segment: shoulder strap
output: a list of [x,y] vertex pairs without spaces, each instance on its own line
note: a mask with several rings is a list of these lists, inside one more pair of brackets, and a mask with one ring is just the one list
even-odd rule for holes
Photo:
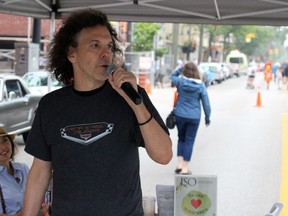
[[3,214],[6,214],[6,207],[4,198],[1,185],[0,186],[0,197],[1,205],[3,210]]

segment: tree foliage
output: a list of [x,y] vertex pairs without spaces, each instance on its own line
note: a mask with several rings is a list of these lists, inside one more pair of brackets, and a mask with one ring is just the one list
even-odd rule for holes
[[133,39],[132,50],[135,51],[150,51],[153,49],[154,41],[154,36],[160,28],[161,27],[157,24],[149,23],[144,23],[138,22],[140,23],[135,23],[135,25],[133,31]]
[[[281,61],[282,56],[285,56],[286,52],[283,48],[283,43],[288,32],[287,28],[271,26],[259,26],[237,25],[222,25],[224,26],[216,25],[208,25],[204,27],[206,31],[209,35],[210,43],[216,42],[215,36],[219,35],[223,36],[224,40],[222,41],[224,54],[228,54],[232,49],[237,49],[246,54],[252,58],[256,56],[264,61],[269,59],[275,61]],[[253,33],[254,37],[250,41],[246,41],[246,36]],[[233,40],[231,40],[231,36],[233,36]]]
[[[160,25],[159,24],[151,23],[146,23],[138,22],[140,23],[135,23],[135,25],[133,31],[133,36],[132,51],[152,51],[154,48],[154,37],[160,29]],[[164,47],[156,49],[155,52],[155,58],[162,57],[166,52],[167,54],[168,49]]]

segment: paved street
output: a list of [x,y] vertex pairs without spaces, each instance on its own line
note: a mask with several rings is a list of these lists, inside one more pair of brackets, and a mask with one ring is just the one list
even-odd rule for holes
[[[281,91],[272,83],[270,90],[265,89],[262,74],[258,74],[255,81],[256,89],[252,90],[245,89],[247,77],[233,78],[219,85],[212,86],[208,88],[212,109],[211,126],[205,127],[203,117],[200,125],[190,166],[193,174],[206,175],[216,175],[218,179],[217,212],[219,216],[264,216],[275,202],[279,200],[281,179],[282,114],[288,112],[287,91]],[[140,149],[142,187],[144,196],[156,196],[156,184],[169,185],[174,185],[174,172],[177,162],[176,150],[177,144],[177,129],[170,130],[173,143],[174,157],[170,163],[165,166],[154,163],[147,155],[144,149]],[[168,86],[163,89],[152,89],[151,98],[164,120],[172,108],[174,89]],[[22,151],[24,146],[20,146],[17,161],[25,161],[29,166],[32,162],[32,158]],[[261,107],[256,107],[258,85],[260,87]],[[23,140],[17,136],[17,140],[20,144]]]
[[[211,125],[206,129],[203,118],[196,138],[196,142],[190,167],[193,174],[208,175],[216,175],[218,178],[218,216],[261,216],[267,214],[273,203],[279,200],[280,189],[281,165],[281,138],[282,134],[281,123],[282,113],[288,111],[287,92],[278,90],[276,86],[272,82],[270,90],[266,90],[261,73],[257,77],[255,81],[256,90],[249,90],[245,89],[247,77],[234,78],[219,85],[212,86],[208,88],[212,109]],[[173,161],[167,166],[157,165],[147,158],[145,152],[141,151],[142,170],[141,170],[143,190],[144,195],[154,195],[156,198],[155,189],[156,184],[174,184],[174,176],[173,172],[177,163],[176,155],[177,137],[177,129],[170,130],[173,142],[174,156]],[[172,108],[173,94],[173,89],[169,88],[164,90],[153,90],[151,97],[164,119]],[[258,86],[260,87],[261,107],[256,107]]]

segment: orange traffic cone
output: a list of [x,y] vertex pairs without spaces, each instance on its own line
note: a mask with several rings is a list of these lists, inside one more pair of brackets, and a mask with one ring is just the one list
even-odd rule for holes
[[138,81],[140,86],[144,88],[146,88],[146,75],[144,71],[140,71],[139,74],[139,76]]
[[258,86],[257,98],[256,107],[262,107],[261,100],[260,86],[259,88]]
[[148,83],[146,89],[148,94],[152,94],[152,91],[150,83],[149,85]]

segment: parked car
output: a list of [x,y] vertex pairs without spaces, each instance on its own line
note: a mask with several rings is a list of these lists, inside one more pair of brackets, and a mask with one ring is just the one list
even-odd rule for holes
[[23,76],[24,81],[26,82],[28,87],[33,94],[38,94],[43,95],[49,92],[48,83],[48,79],[50,76],[51,83],[50,87],[51,87],[50,91],[53,91],[62,87],[63,87],[63,85],[53,77],[52,77],[50,73],[44,70],[41,70],[39,71],[28,72],[23,75]]
[[23,137],[24,142],[26,141],[34,119],[36,109],[39,101],[41,97],[40,95],[33,95],[30,91],[25,82],[21,77],[11,74],[0,74],[0,126],[5,128],[8,131],[6,132],[24,136]]
[[203,68],[203,70],[208,70],[212,73],[214,74],[214,78],[217,83],[221,83],[225,78],[223,72],[222,72],[220,64],[215,62],[203,62],[199,64],[199,67]]
[[202,77],[202,80],[205,84],[207,88],[209,85],[213,85],[215,82],[215,77],[214,73],[212,73],[209,69],[209,67],[199,65],[198,67]]
[[229,78],[233,77],[234,75],[233,68],[231,66],[224,62],[221,62],[219,63],[221,67],[223,72],[225,75],[226,79]]
[[[223,80],[227,79],[233,76],[232,68],[231,68],[224,62],[209,62],[209,66],[212,67],[217,67],[217,71],[221,71],[223,76]],[[213,71],[213,68],[212,69]]]

